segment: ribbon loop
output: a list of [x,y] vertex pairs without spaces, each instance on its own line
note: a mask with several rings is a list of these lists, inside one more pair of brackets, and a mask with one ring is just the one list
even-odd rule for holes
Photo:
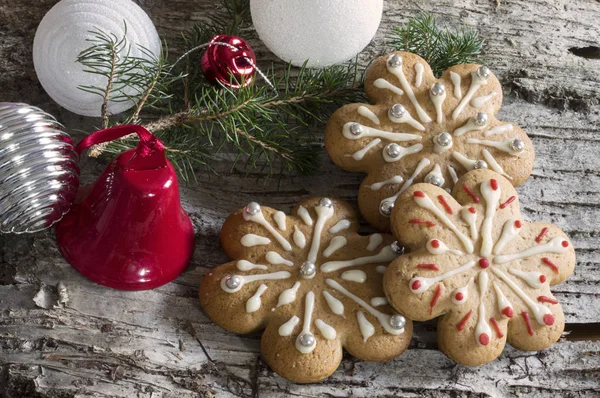
[[[164,154],[164,144],[144,127],[139,125],[122,125],[97,131],[89,135],[79,142],[76,147],[76,151],[79,156],[87,149],[95,145],[113,141],[134,133],[138,135],[139,139],[138,145],[129,165],[130,168],[136,169],[157,168],[165,166],[166,162]],[[133,161],[136,157],[140,161]]]

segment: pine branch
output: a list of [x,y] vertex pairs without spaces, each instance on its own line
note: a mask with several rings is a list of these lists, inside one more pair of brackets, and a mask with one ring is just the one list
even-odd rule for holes
[[[335,67],[312,71],[302,68],[296,72],[290,65],[282,74],[267,72],[268,79],[280,89],[277,94],[257,77],[254,83],[236,90],[223,86],[214,86],[205,79],[194,56],[177,65],[168,64],[164,57],[143,63],[140,59],[125,80],[145,89],[136,90],[137,96],[128,96],[136,105],[127,122],[141,123],[165,142],[168,155],[185,178],[191,176],[194,164],[208,166],[210,162],[227,158],[234,153],[233,167],[243,162],[248,169],[265,171],[269,174],[296,171],[306,173],[314,171],[320,146],[306,127],[325,122],[332,107],[362,99],[362,92],[355,87],[358,72],[357,65],[346,67]],[[183,38],[188,47],[186,53],[209,40],[217,28],[206,25],[194,29]],[[126,139],[96,150],[96,155],[101,151],[115,152],[136,145],[136,140]],[[150,77],[145,80],[136,75],[140,70]]]
[[[224,0],[223,9],[209,23],[197,26],[182,36],[183,56],[173,63],[169,63],[166,48],[159,58],[146,51],[143,58],[118,55],[130,44],[95,31],[91,48],[83,52],[77,60],[86,66],[89,72],[107,76],[111,90],[106,87],[83,87],[82,89],[108,98],[112,101],[132,101],[135,105],[124,122],[142,124],[160,138],[166,146],[167,155],[184,179],[190,179],[199,165],[212,170],[214,162],[229,161],[232,168],[239,167],[247,172],[259,171],[268,175],[293,172],[310,173],[316,171],[322,145],[311,133],[311,127],[325,122],[333,109],[349,102],[364,102],[364,94],[361,88],[362,76],[357,64],[312,70],[303,67],[297,70],[290,65],[280,74],[271,69],[264,75],[277,88],[276,92],[257,76],[252,84],[236,89],[207,82],[200,68],[197,53],[217,33],[238,34],[249,26],[249,11],[248,0]],[[409,20],[406,26],[395,30],[392,42],[395,48],[418,53],[427,60],[437,74],[449,66],[459,63],[470,62],[480,54],[482,41],[476,33],[466,28],[453,32],[439,29],[434,18],[427,14]],[[137,145],[136,137],[126,137],[107,146],[105,151],[117,153]]]
[[439,77],[444,70],[454,65],[475,62],[481,53],[484,41],[476,31],[466,26],[461,27],[453,31],[439,27],[436,19],[433,15],[425,13],[410,18],[404,26],[394,28],[389,39],[390,44],[395,50],[412,52],[424,58],[430,65],[435,75]]
[[115,72],[118,58],[114,46],[111,49],[112,55],[111,53],[110,70],[106,88],[105,93],[101,107],[101,117],[103,121],[103,128],[107,128],[109,121],[107,110],[108,104],[110,97],[114,80]]

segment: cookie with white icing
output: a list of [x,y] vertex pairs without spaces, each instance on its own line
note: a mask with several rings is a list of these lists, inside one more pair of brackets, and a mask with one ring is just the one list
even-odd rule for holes
[[575,264],[575,251],[567,236],[556,226],[545,223],[524,221],[521,216],[518,195],[509,180],[490,170],[474,170],[460,177],[450,196],[444,189],[423,183],[410,187],[396,201],[392,216],[392,230],[395,235],[411,252],[400,257],[390,264],[384,278],[384,289],[391,304],[398,311],[413,320],[428,320],[438,317],[438,340],[440,349],[457,362],[468,365],[480,365],[495,359],[503,350],[506,342],[521,350],[540,350],[548,347],[559,339],[564,328],[564,316],[560,305],[549,288],[566,280],[573,272]]
[[439,79],[435,78],[428,64],[420,57],[412,53],[396,52],[377,58],[367,71],[364,85],[366,93],[373,104],[351,104],[338,109],[328,122],[326,129],[326,148],[334,163],[347,170],[367,173],[366,177],[360,187],[358,199],[360,210],[369,223],[381,230],[389,229],[389,218],[395,199],[414,183],[425,182],[450,189],[463,174],[473,169],[488,168],[506,176],[515,187],[525,181],[533,170],[534,151],[531,141],[519,126],[494,118],[502,103],[502,89],[498,80],[487,67],[473,64],[456,65],[446,70]]
[[362,236],[358,234],[359,222],[351,206],[341,200],[312,198],[301,202],[289,216],[280,211],[253,203],[228,217],[222,229],[221,239],[223,248],[233,261],[217,267],[205,276],[200,287],[200,300],[205,311],[216,324],[236,333],[247,333],[263,329],[262,350],[266,362],[280,375],[289,380],[302,383],[319,381],[331,375],[339,366],[344,348],[355,357],[371,361],[386,361],[398,356],[407,348],[412,336],[412,323],[392,310],[383,293],[382,280],[387,264],[398,256],[398,248],[390,235],[377,234]]

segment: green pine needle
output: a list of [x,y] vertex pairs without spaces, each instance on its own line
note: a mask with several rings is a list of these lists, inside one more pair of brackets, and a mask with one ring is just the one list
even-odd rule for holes
[[430,14],[425,13],[409,19],[405,26],[393,28],[389,43],[395,50],[415,53],[425,59],[430,65],[435,75],[439,77],[445,69],[455,65],[475,62],[481,53],[484,41],[475,30],[465,26],[460,27],[454,31],[440,28],[435,17]]

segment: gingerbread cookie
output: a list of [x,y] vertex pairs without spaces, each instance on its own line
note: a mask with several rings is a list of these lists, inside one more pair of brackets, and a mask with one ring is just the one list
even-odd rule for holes
[[234,261],[217,267],[204,278],[200,287],[201,303],[209,317],[220,326],[237,333],[247,333],[263,329],[262,352],[267,363],[280,375],[289,380],[302,383],[319,381],[331,375],[338,367],[342,358],[342,347],[357,358],[373,361],[384,361],[394,358],[406,350],[412,336],[412,323],[391,310],[383,293],[382,280],[387,264],[398,256],[398,249],[390,235],[375,234],[363,237],[357,233],[359,223],[351,207],[344,201],[312,198],[301,202],[294,210],[292,216],[286,216],[283,212],[251,203],[245,208],[229,216],[222,229],[221,237],[223,248]]
[[438,317],[438,340],[441,350],[457,362],[468,365],[480,365],[495,359],[502,351],[507,341],[515,347],[524,350],[540,350],[548,347],[559,339],[564,328],[564,317],[561,307],[550,291],[550,286],[564,281],[573,273],[575,262],[575,251],[567,236],[556,226],[546,223],[522,221],[517,192],[509,180],[490,170],[475,170],[466,174],[457,181],[451,196],[445,190],[429,184],[417,184],[408,189],[396,201],[392,216],[392,229],[395,235],[411,252],[398,258],[389,266],[384,278],[384,290],[392,306],[412,320],[428,320]]
[[451,189],[462,174],[473,169],[488,168],[506,176],[516,187],[528,178],[533,168],[534,154],[532,143],[521,128],[513,124],[500,121],[494,118],[502,103],[502,90],[499,82],[487,67],[470,64],[457,65],[446,70],[439,80],[435,78],[428,64],[420,57],[412,53],[396,52],[377,59],[368,69],[364,83],[367,96],[374,104],[351,104],[338,109],[328,122],[326,129],[326,148],[334,163],[349,171],[368,173],[360,188],[358,198],[360,210],[369,223],[381,230],[389,229],[389,217],[396,198],[413,184],[424,181],[438,186]]

